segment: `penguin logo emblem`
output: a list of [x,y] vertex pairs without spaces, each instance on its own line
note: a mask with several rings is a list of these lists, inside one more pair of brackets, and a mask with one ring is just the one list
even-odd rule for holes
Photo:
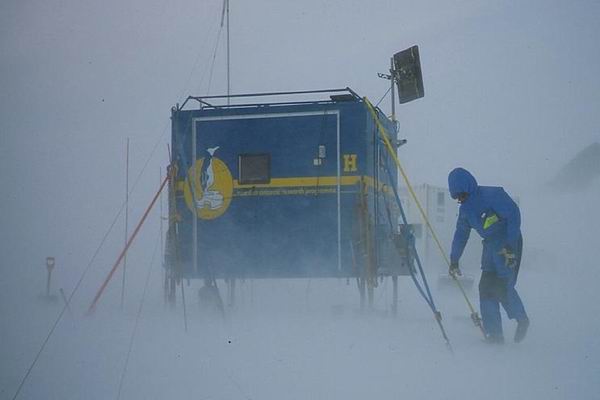
[[[231,201],[233,190],[233,181],[231,173],[224,162],[215,156],[219,146],[206,149],[206,156],[196,160],[195,164],[189,169],[188,174],[184,188],[184,199],[189,209],[196,214],[198,218],[207,220],[216,218],[223,214],[227,209]],[[193,197],[189,186],[194,187],[194,195]],[[191,177],[193,185],[188,184]]]

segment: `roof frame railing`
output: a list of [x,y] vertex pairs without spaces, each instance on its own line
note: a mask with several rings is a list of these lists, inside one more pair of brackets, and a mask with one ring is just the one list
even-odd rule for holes
[[[254,93],[227,95],[197,96],[188,96],[181,106],[177,105],[176,109],[181,111],[190,100],[195,100],[200,104],[200,108],[225,108],[251,106],[262,105],[266,104],[266,103],[246,104],[215,105],[205,100],[219,99],[248,98],[282,96],[290,96],[311,94],[332,93],[347,93],[357,100],[361,100],[360,96],[347,86],[346,88],[297,91],[275,92]],[[292,104],[324,102],[330,102],[334,100],[321,100],[317,101],[291,101],[275,103],[268,103],[269,104],[285,105]]]

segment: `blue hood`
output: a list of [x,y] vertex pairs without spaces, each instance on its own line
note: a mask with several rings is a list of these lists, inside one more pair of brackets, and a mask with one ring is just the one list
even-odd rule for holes
[[462,168],[456,168],[451,171],[448,177],[448,181],[449,189],[452,198],[456,198],[459,193],[465,192],[472,196],[477,191],[478,185],[476,180],[470,172]]

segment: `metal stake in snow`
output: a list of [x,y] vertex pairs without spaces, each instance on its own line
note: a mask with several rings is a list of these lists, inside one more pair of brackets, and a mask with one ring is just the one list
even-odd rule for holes
[[126,253],[146,219],[149,213],[159,197],[166,184],[169,179],[169,173],[162,182],[159,189],[152,200],[128,241],[116,261],[105,280],[99,289],[90,306],[88,310],[88,314],[91,314],[94,310],[98,300],[118,267],[123,259]]

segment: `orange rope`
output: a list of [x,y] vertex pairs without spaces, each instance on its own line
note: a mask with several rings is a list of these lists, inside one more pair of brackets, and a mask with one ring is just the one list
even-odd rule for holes
[[169,173],[167,175],[161,184],[159,189],[152,200],[141,219],[132,235],[131,235],[124,248],[117,259],[105,280],[99,289],[94,298],[88,310],[88,314],[93,312],[98,301],[113,275],[116,270],[120,264],[126,253],[136,236],[144,222],[149,213],[156,202],[160,194],[164,188],[166,184],[169,179]]

